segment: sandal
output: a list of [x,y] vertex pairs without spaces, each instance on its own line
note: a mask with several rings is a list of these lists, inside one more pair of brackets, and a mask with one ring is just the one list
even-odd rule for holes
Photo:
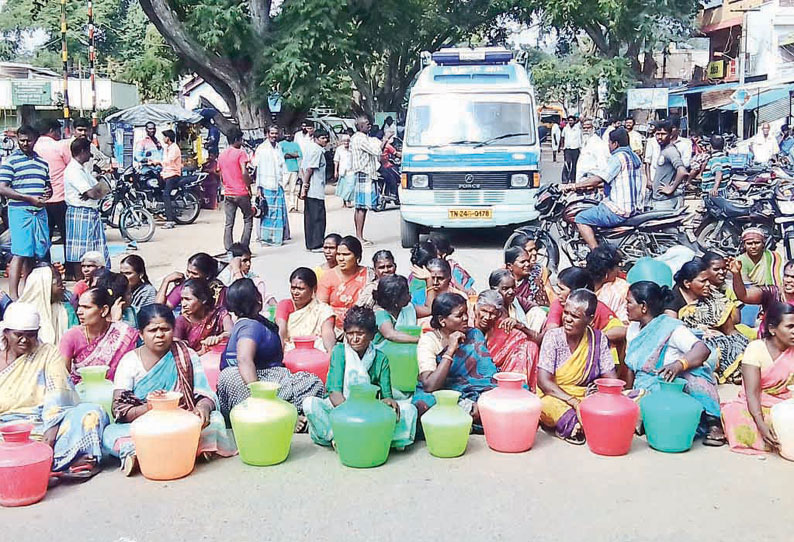
[[138,466],[137,456],[133,453],[125,457],[122,461],[121,465],[121,469],[125,477],[129,477],[137,471],[139,467]]
[[571,436],[567,437],[561,437],[565,442],[576,445],[582,445],[586,443],[586,438],[582,429],[579,427],[575,429]]
[[294,432],[297,433],[308,433],[308,421],[306,417],[307,416],[299,415],[297,419]]
[[[723,433],[721,436],[715,436],[713,433],[715,429],[717,429],[722,429],[716,426],[712,426],[709,430],[703,441],[704,446],[715,447],[719,447],[724,446],[727,442],[727,440]],[[720,434],[722,431],[720,430]]]
[[[49,483],[51,487],[61,482],[82,483],[90,479],[100,472],[101,468],[96,458],[91,457],[89,458],[84,458],[73,464],[65,471],[57,471],[51,472]],[[57,481],[53,480],[54,477]]]

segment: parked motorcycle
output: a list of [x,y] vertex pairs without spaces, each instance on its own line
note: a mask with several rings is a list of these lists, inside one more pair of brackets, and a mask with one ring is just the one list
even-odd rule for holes
[[119,229],[123,237],[130,241],[145,242],[152,238],[156,228],[154,216],[139,202],[133,184],[125,180],[133,172],[131,167],[121,173],[116,172],[112,174],[100,176],[100,179],[108,184],[112,190],[100,202],[99,209],[103,222],[111,227]]
[[[198,218],[201,208],[201,194],[203,190],[203,183],[208,174],[204,171],[197,174],[183,176],[170,195],[172,200],[175,218],[175,223],[183,225],[193,223]],[[154,171],[139,174],[128,168],[124,174],[124,179],[134,186],[138,202],[146,209],[155,215],[165,216],[165,206],[163,202],[163,182],[158,172]]]
[[[581,264],[591,250],[581,237],[575,223],[575,217],[578,213],[598,204],[598,200],[588,196],[564,194],[556,184],[543,186],[537,193],[536,209],[541,213],[537,224],[519,227],[508,240],[505,246],[509,246],[514,236],[523,233],[535,238],[540,252],[547,260],[546,264],[552,273],[556,273],[560,264],[561,250],[572,264]],[[690,246],[682,227],[685,217],[684,208],[676,211],[648,211],[629,218],[621,225],[611,228],[597,228],[595,232],[599,241],[609,243],[619,248],[624,257],[624,264],[628,269],[640,258],[646,256],[659,256],[675,245]]]

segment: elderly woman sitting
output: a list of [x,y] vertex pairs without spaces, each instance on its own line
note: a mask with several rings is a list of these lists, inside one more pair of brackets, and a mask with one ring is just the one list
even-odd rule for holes
[[563,440],[575,444],[584,444],[585,437],[578,412],[579,405],[596,379],[603,377],[616,378],[615,363],[610,353],[607,339],[602,332],[593,329],[592,324],[595,317],[598,301],[594,292],[579,288],[568,295],[563,309],[562,326],[548,330],[545,335],[541,346],[538,376],[538,384],[542,394],[541,425]]
[[512,372],[524,375],[531,390],[535,390],[537,378],[538,345],[529,338],[533,334],[526,325],[508,316],[502,296],[496,290],[486,290],[479,294],[475,308],[475,327],[481,331],[486,337],[486,343],[494,364],[500,372]]
[[5,355],[0,357],[0,423],[18,422],[32,424],[34,434],[53,448],[54,454],[52,468],[55,478],[77,480],[90,478],[99,471],[99,463],[102,457],[101,444],[102,432],[108,422],[107,414],[97,405],[79,403],[79,398],[70,380],[66,365],[57,348],[38,339],[40,320],[35,308],[28,303],[18,302],[10,305],[1,324]]
[[174,338],[175,320],[172,310],[165,305],[153,304],[143,308],[139,314],[140,332],[143,346],[126,354],[119,363],[114,380],[113,410],[117,422],[106,428],[103,439],[104,444],[111,454],[121,459],[123,472],[129,477],[137,467],[135,448],[130,435],[130,423],[149,411],[148,396],[159,391],[176,391],[181,393],[180,407],[192,412],[201,419],[203,427],[197,453],[216,453],[222,456],[235,455],[236,449],[233,438],[225,427],[223,419],[217,408],[217,400],[210,388],[197,354],[184,343]]
[[57,345],[62,337],[68,329],[79,324],[75,310],[66,298],[66,291],[60,273],[48,264],[34,269],[27,277],[24,290],[19,301],[32,304],[40,316],[40,329],[39,338],[42,342]]

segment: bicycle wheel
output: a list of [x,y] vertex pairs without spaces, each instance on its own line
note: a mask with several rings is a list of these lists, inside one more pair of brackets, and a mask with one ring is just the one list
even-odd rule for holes
[[155,230],[155,220],[153,215],[147,210],[139,206],[126,208],[122,213],[119,220],[119,228],[123,237],[131,241],[141,242],[145,242],[149,240],[153,237]]

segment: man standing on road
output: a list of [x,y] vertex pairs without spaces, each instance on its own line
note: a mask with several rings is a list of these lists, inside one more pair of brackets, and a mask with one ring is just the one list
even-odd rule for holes
[[70,144],[72,159],[65,169],[63,176],[66,203],[68,207],[66,218],[67,237],[65,259],[73,268],[78,266],[86,252],[95,251],[103,254],[106,262],[110,260],[104,228],[99,212],[99,200],[108,193],[109,187],[105,182],[100,183],[83,167],[91,158],[90,141],[86,138],[77,138]]
[[301,125],[301,130],[296,133],[293,140],[298,144],[304,156],[305,156],[306,148],[305,148],[308,144],[313,142],[313,134],[315,130],[314,124],[308,120],[304,120]]
[[654,179],[658,160],[661,150],[655,136],[655,123],[649,123],[649,130],[644,153],[645,173],[647,182],[651,183]]
[[591,119],[586,118],[581,120],[582,143],[581,152],[577,164],[575,182],[579,182],[590,176],[595,175],[604,178],[610,156],[610,149],[608,143],[605,143],[602,138],[595,134],[593,123]]
[[155,169],[154,163],[159,163],[162,158],[163,146],[156,136],[156,126],[154,122],[147,122],[145,126],[146,136],[135,145],[134,154],[134,164],[139,173],[144,174],[151,172]]
[[553,162],[556,162],[557,154],[560,146],[561,136],[561,130],[557,122],[552,122],[550,134],[551,140],[551,148],[552,152]]
[[288,131],[284,140],[280,142],[279,146],[284,158],[286,166],[285,178],[284,183],[285,195],[289,212],[298,212],[299,174],[300,164],[303,157],[300,145],[295,142],[293,134]]
[[230,146],[220,153],[218,160],[218,166],[225,195],[224,206],[225,217],[224,234],[224,248],[228,253],[233,243],[233,230],[238,208],[243,215],[244,227],[241,242],[244,246],[249,246],[253,227],[253,211],[251,203],[250,188],[252,181],[247,169],[249,158],[246,152],[242,149],[243,133],[237,128],[232,128],[227,136]]
[[760,164],[766,164],[780,151],[776,138],[771,134],[770,123],[764,122],[761,127],[761,131],[756,134],[751,140],[750,145],[750,150],[753,155],[753,162]]
[[352,159],[352,170],[356,179],[354,198],[355,210],[354,218],[356,235],[363,245],[371,246],[372,243],[364,238],[364,228],[367,211],[376,209],[378,201],[378,194],[374,183],[378,175],[378,169],[380,165],[380,158],[384,147],[392,140],[384,137],[383,141],[368,136],[372,126],[367,116],[360,116],[356,122],[357,132],[351,137],[350,148]]
[[693,145],[692,140],[681,135],[681,124],[682,120],[680,116],[676,115],[670,117],[671,125],[671,136],[670,141],[678,150],[685,169],[690,170],[693,154]]
[[[91,157],[83,166],[89,174],[94,175],[94,166],[104,172],[112,170],[112,163],[110,158],[100,151],[98,147],[93,142],[93,131],[91,123],[88,119],[82,118],[78,118],[74,120],[73,127],[74,135],[69,142],[69,146],[74,139],[85,138],[91,143],[90,148]],[[67,151],[70,149],[67,145]]]
[[300,198],[305,201],[304,216],[304,226],[306,249],[310,251],[321,251],[325,235],[326,223],[325,193],[326,165],[324,150],[329,140],[329,134],[323,129],[319,129],[314,132],[314,141],[306,145],[306,152],[302,165],[303,175]]
[[627,130],[619,127],[610,132],[609,148],[611,153],[605,176],[594,175],[581,182],[562,186],[562,190],[592,189],[603,185],[605,197],[598,205],[581,212],[575,217],[577,227],[583,239],[591,249],[595,248],[598,244],[592,227],[615,227],[642,210],[644,202],[644,194],[645,184],[642,172],[642,162],[636,154],[630,150]]
[[280,246],[290,238],[287,208],[284,190],[282,184],[285,178],[286,165],[280,148],[278,144],[279,128],[273,125],[268,128],[266,140],[257,147],[251,164],[256,170],[256,187],[260,197],[265,199],[267,206],[267,213],[260,218],[260,242],[270,246]]
[[64,200],[64,171],[71,158],[68,141],[61,141],[61,125],[57,120],[53,119],[43,122],[41,134],[36,142],[34,149],[37,155],[48,163],[49,175],[53,190],[53,196],[47,201],[46,208],[50,227],[51,239],[53,238],[56,227],[60,236],[60,244],[66,246],[66,204]]
[[562,172],[562,183],[574,182],[576,178],[576,169],[580,153],[582,136],[581,127],[578,123],[575,115],[569,115],[567,124],[562,131],[562,136],[559,148],[563,149],[564,159],[564,164]]
[[19,296],[19,283],[31,270],[35,260],[45,260],[49,257],[50,243],[50,234],[47,213],[45,209],[46,202],[52,195],[53,191],[50,183],[47,163],[33,151],[39,133],[30,126],[24,125],[17,130],[17,143],[19,148],[3,160],[0,170],[0,196],[8,198],[8,219],[11,236],[11,250],[13,257],[9,265],[9,296],[16,301]]
[[655,210],[672,210],[677,209],[683,205],[683,185],[689,174],[685,166],[678,148],[672,143],[673,123],[671,119],[667,119],[657,122],[655,136],[660,149],[659,157],[656,162],[656,170],[652,185],[652,204]]
[[624,120],[624,125],[629,137],[629,145],[632,151],[633,152],[642,159],[643,153],[643,138],[641,134],[635,130],[635,122],[633,118],[629,117]]

